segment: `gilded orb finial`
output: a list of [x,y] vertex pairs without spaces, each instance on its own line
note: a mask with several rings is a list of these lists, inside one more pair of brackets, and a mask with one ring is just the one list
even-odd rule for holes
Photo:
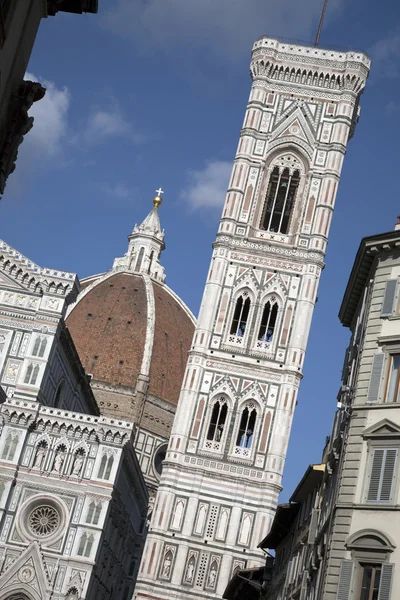
[[153,199],[153,204],[157,209],[162,203],[162,195],[164,192],[161,187],[156,191],[156,195],[157,194]]

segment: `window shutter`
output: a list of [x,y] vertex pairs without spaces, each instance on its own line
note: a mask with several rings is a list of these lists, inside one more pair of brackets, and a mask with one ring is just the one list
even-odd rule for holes
[[382,353],[377,353],[374,357],[371,373],[367,402],[378,402],[379,398],[379,394],[384,360],[385,355]]
[[367,501],[374,502],[390,503],[392,500],[392,493],[395,470],[398,452],[398,449],[375,449],[373,453],[371,466],[369,487],[367,497]]
[[290,585],[290,578],[292,565],[292,561],[294,559],[289,560],[287,568],[285,584],[285,588],[289,586],[287,585]]
[[395,302],[397,297],[397,293],[398,279],[392,279],[388,280],[387,279],[383,301],[381,315],[383,317],[393,316],[395,309]]
[[350,560],[342,560],[340,570],[337,592],[336,600],[349,600],[350,596],[352,578],[353,570],[353,562]]
[[313,509],[312,511],[309,529],[308,542],[308,544],[313,544],[315,540],[317,529],[319,518],[320,510],[318,509]]
[[386,452],[385,462],[383,470],[382,481],[381,485],[380,498],[379,498],[381,502],[386,502],[390,503],[392,500],[392,491],[394,478],[395,468],[397,458],[398,450],[396,449],[387,449]]
[[303,572],[301,588],[299,600],[306,600],[307,594],[308,573],[308,572],[307,570]]
[[351,351],[351,343],[346,350],[345,353],[344,360],[342,368],[342,380],[344,381],[348,364]]
[[384,563],[382,566],[381,578],[379,591],[378,600],[390,600],[391,595],[392,581],[393,576],[394,564],[388,563]]

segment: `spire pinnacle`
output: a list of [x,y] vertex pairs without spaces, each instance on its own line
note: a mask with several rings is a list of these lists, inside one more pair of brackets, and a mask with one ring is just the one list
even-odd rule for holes
[[113,269],[124,270],[131,272],[145,273],[157,280],[163,282],[165,278],[164,269],[159,262],[161,252],[165,249],[164,232],[161,228],[158,209],[164,199],[162,197],[163,191],[160,187],[156,192],[157,195],[153,198],[153,207],[140,225],[135,224],[132,233],[128,236],[129,242],[128,250],[124,257],[115,259]]

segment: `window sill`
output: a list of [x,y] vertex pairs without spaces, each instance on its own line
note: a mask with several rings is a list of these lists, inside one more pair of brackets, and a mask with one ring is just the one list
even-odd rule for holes
[[400,504],[382,504],[352,503],[343,503],[339,502],[336,504],[336,508],[356,509],[361,510],[370,510],[374,511],[378,510],[385,511],[400,511]]

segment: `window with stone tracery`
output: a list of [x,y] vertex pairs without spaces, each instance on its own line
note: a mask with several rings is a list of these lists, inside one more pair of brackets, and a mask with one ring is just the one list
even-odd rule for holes
[[273,340],[276,327],[278,312],[278,304],[274,295],[264,304],[263,311],[257,337],[257,347],[263,349],[267,349],[270,347]]
[[47,345],[47,338],[43,338],[39,336],[39,337],[36,338],[32,352],[33,357],[34,356],[42,357],[44,356]]
[[260,229],[275,233],[279,233],[284,234],[288,233],[291,217],[300,180],[300,171],[281,164],[275,166],[271,173],[266,196],[264,208],[260,223]]
[[101,503],[97,503],[93,501],[93,502],[90,503],[88,512],[86,520],[86,523],[97,525],[98,524],[101,512]]
[[40,368],[38,364],[30,363],[29,364],[25,374],[24,383],[34,385],[36,384],[37,378],[39,374],[39,370]]
[[230,335],[240,339],[244,337],[246,330],[248,322],[251,302],[248,292],[243,292],[237,300],[234,312],[230,329]]
[[8,433],[2,453],[1,458],[5,460],[13,460],[18,443],[19,439],[18,434],[13,432]]
[[100,479],[109,480],[114,460],[114,456],[107,456],[105,453],[102,457],[98,473],[98,478]]
[[257,415],[255,405],[251,402],[242,410],[236,441],[235,454],[246,456],[250,456],[250,452],[252,447]]
[[91,534],[84,533],[81,537],[77,553],[80,556],[90,557],[91,550],[94,542],[94,536]]
[[219,450],[221,445],[220,443],[223,435],[226,422],[227,412],[227,403],[224,398],[220,398],[213,406],[207,433],[206,442],[205,444],[207,449]]

